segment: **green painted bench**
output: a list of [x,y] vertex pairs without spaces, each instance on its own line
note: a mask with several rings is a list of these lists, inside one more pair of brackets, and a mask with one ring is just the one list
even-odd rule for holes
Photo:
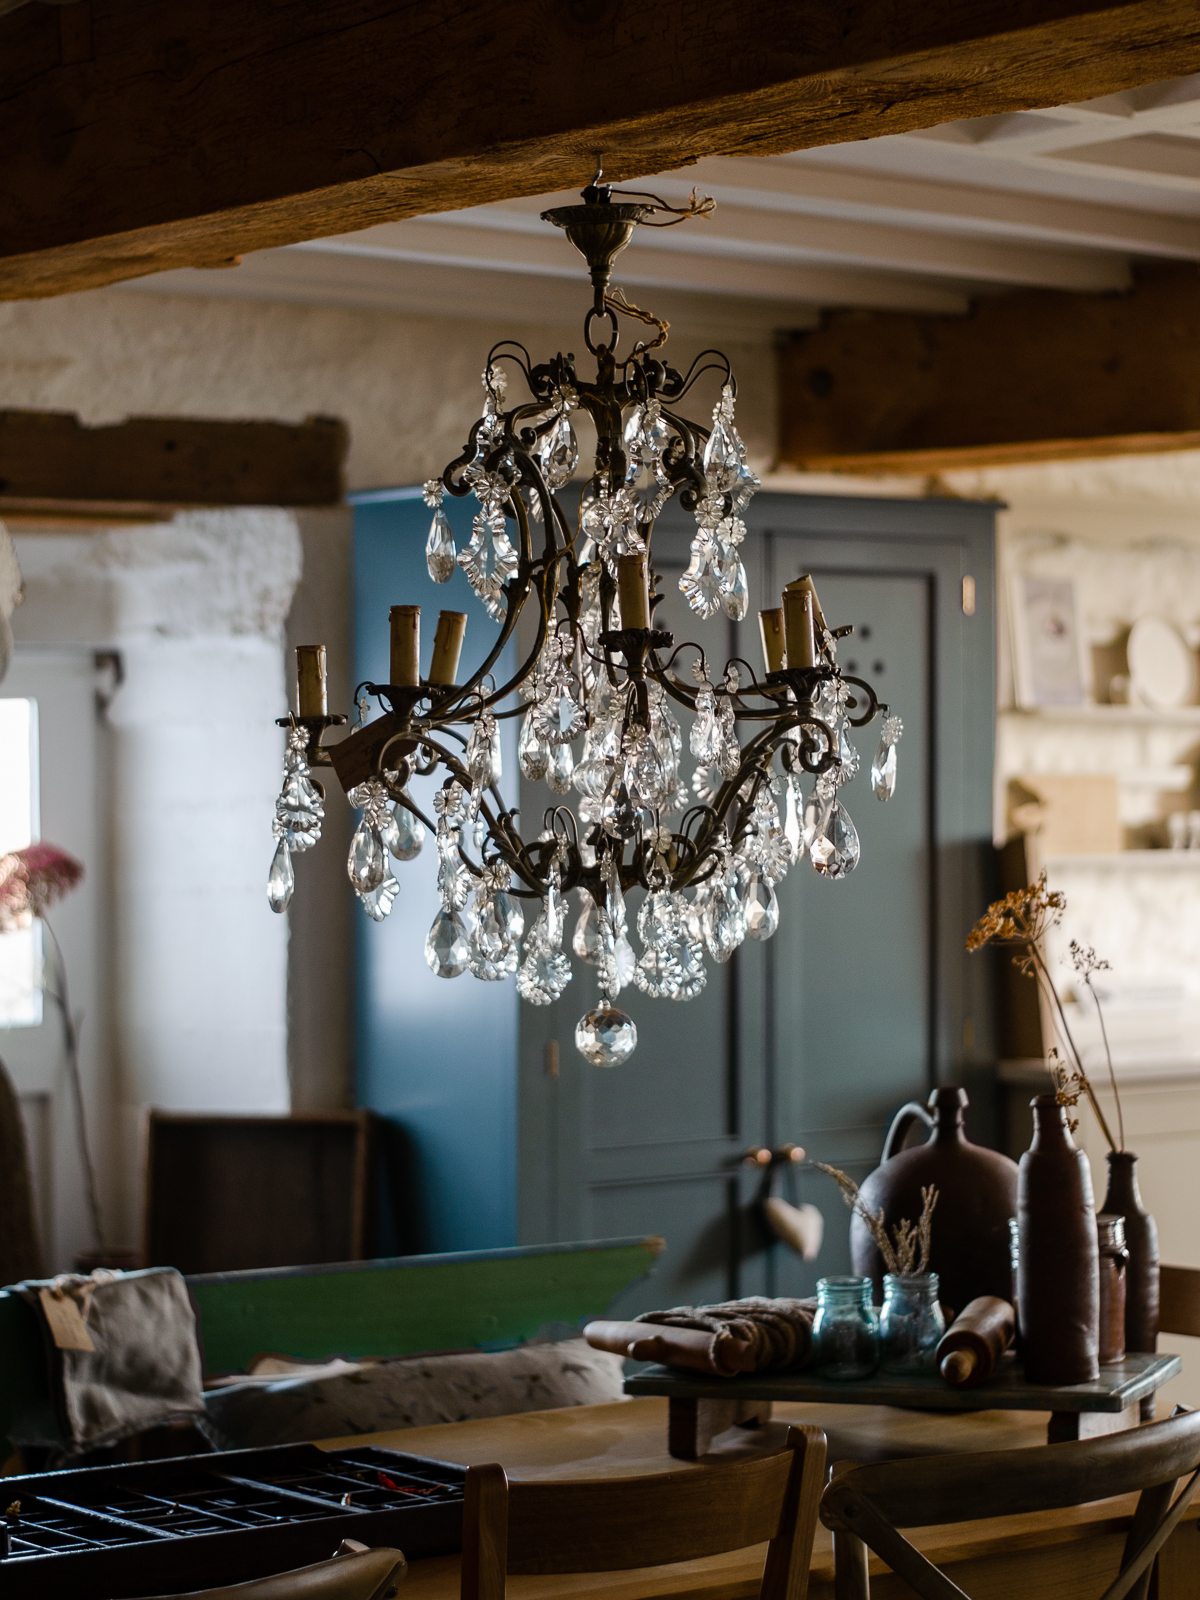
[[[198,1313],[206,1374],[242,1371],[257,1354],[272,1353],[313,1360],[335,1355],[388,1357],[429,1351],[513,1346],[547,1329],[575,1329],[585,1317],[603,1316],[616,1293],[651,1269],[664,1244],[654,1237],[405,1257],[313,1267],[281,1268],[195,1276],[187,1279]],[[0,1439],[9,1435],[16,1409],[50,1410],[43,1354],[33,1312],[19,1297],[0,1289]]]

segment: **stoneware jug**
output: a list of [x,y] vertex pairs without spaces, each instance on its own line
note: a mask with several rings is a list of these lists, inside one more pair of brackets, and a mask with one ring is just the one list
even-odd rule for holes
[[1125,1278],[1125,1349],[1131,1352],[1156,1352],[1159,1315],[1159,1261],[1157,1228],[1154,1218],[1143,1208],[1137,1180],[1137,1155],[1123,1150],[1108,1153],[1109,1177],[1103,1211],[1122,1216],[1128,1260]]
[[[936,1185],[939,1199],[932,1220],[930,1268],[939,1276],[941,1302],[955,1314],[979,1296],[994,1296],[1009,1301],[1013,1298],[1009,1221],[1016,1213],[1017,1166],[1009,1157],[970,1143],[965,1136],[962,1119],[969,1099],[963,1088],[945,1086],[932,1091],[927,1110],[913,1101],[898,1111],[885,1141],[882,1164],[861,1186],[862,1199],[873,1212],[882,1209],[889,1230],[902,1219],[919,1220],[922,1208],[922,1188]],[[874,1279],[877,1299],[881,1297],[885,1265],[867,1229],[857,1215],[852,1218],[850,1241],[853,1272]],[[921,1122],[931,1131],[927,1141],[909,1149],[900,1148],[913,1122]]]
[[1037,1384],[1071,1385],[1095,1380],[1098,1375],[1099,1285],[1097,1236],[1091,1176],[1086,1154],[1075,1145],[1068,1127],[1066,1113],[1052,1093],[1033,1097],[1034,1133],[1031,1146],[1021,1158],[1018,1194],[1019,1249],[1018,1284],[1023,1359],[1027,1378]]

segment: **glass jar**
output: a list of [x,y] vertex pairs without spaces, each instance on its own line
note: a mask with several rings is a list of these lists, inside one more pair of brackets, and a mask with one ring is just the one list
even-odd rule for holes
[[1098,1359],[1102,1365],[1121,1361],[1125,1354],[1126,1273],[1129,1257],[1126,1245],[1124,1217],[1102,1212],[1096,1218],[1099,1264],[1099,1342]]
[[813,1325],[814,1367],[824,1376],[843,1382],[868,1377],[878,1366],[880,1345],[878,1313],[872,1304],[872,1280],[868,1277],[845,1276],[823,1278],[818,1281],[818,1306]]
[[939,1280],[935,1272],[921,1275],[886,1275],[884,1279],[884,1301],[880,1325],[881,1360],[882,1370],[893,1375],[909,1376],[934,1372],[936,1349],[945,1331],[945,1321],[938,1299]]

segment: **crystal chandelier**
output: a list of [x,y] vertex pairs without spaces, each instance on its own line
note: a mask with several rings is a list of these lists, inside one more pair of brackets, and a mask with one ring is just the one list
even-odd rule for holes
[[[870,776],[877,799],[892,798],[901,725],[866,682],[839,669],[836,643],[852,629],[828,628],[810,575],[787,585],[780,607],[759,612],[763,673],[738,660],[716,673],[699,644],[678,644],[655,620],[658,578],[650,563],[654,521],[672,498],[695,517],[696,531],[680,589],[697,616],[744,618],[748,603],[741,514],[758,485],[733,421],[736,385],[725,357],[706,350],[684,375],[658,358],[668,328],[609,287],[613,262],[638,225],[663,226],[712,209],[708,200],[677,210],[650,196],[622,196],[594,182],[576,205],[545,212],[587,259],[595,294],[583,328],[597,376],[581,379],[570,355],[534,366],[524,346],[505,340],[486,359],[483,410],[461,455],[424,488],[433,517],[426,550],[429,577],[442,584],[460,567],[500,631],[484,662],[460,685],[456,681],[467,616],[441,611],[427,677],[420,676],[419,606],[390,608],[390,682],[356,689],[359,721],[348,737],[326,747],[324,732],[348,719],[327,712],[324,646],[297,648],[297,711],[278,721],[287,731],[284,782],[276,807],[268,900],[283,912],[294,892],[293,854],[318,842],[326,795],[310,769],[331,766],[360,819],[349,851],[348,876],[368,916],[382,921],[401,890],[390,863],[411,861],[434,835],[439,903],[424,949],[435,975],[498,981],[515,974],[519,994],[533,1005],[553,1004],[573,978],[569,952],[596,969],[602,999],[576,1026],[576,1048],[597,1067],[618,1065],[636,1048],[636,1025],[615,1003],[630,982],[650,997],[689,1001],[705,988],[707,959],[723,964],[745,938],[769,939],[780,918],[775,885],[806,855],[819,876],[838,881],[856,867],[861,845],[838,792],[860,766],[848,733],[882,713],[882,733]],[[555,797],[533,834],[501,796],[500,721],[520,715],[519,764],[524,779],[547,784]],[[594,464],[573,517],[560,500],[580,461],[574,417],[586,417],[595,433]],[[536,615],[536,641],[513,677],[497,684],[494,672],[526,606]],[[720,391],[708,426],[685,419],[677,406],[703,377],[717,373]],[[459,551],[442,503],[446,493],[479,502],[469,542]],[[619,315],[657,330],[618,361]],[[507,408],[507,364],[519,374],[530,397]],[[624,896],[642,890],[635,948]],[[412,781],[433,778],[430,813],[413,796]],[[578,889],[582,908],[568,933],[568,894]],[[681,765],[685,741],[696,763],[688,788]],[[368,720],[371,698],[384,713]]]

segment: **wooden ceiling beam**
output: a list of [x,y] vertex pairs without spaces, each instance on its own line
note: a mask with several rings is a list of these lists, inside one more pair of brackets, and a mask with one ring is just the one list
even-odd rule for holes
[[1031,289],[977,301],[965,318],[890,312],[837,312],[814,331],[795,335],[780,351],[780,457],[783,464],[815,470],[932,473],[952,468],[1194,448],[1200,445],[1200,268],[1174,263],[1138,267],[1131,292],[1089,296]]
[[0,410],[0,515],[97,517],[104,514],[140,518],[171,507],[248,505],[294,507],[336,505],[343,495],[342,468],[347,446],[347,431],[342,421],[314,417],[300,424],[164,418],[132,418],[116,424],[85,426],[71,413]]
[[705,155],[769,154],[928,127],[956,119],[1085,99],[1200,70],[1200,0],[936,0],[902,7],[889,0],[659,0],[652,7],[626,0],[312,0],[77,0],[72,4],[26,4],[0,18],[0,147],[3,151],[4,203],[0,226],[0,299],[54,295],[175,267],[224,265],[241,254],[411,216],[585,184],[602,154],[607,175],[619,181],[683,166]]

